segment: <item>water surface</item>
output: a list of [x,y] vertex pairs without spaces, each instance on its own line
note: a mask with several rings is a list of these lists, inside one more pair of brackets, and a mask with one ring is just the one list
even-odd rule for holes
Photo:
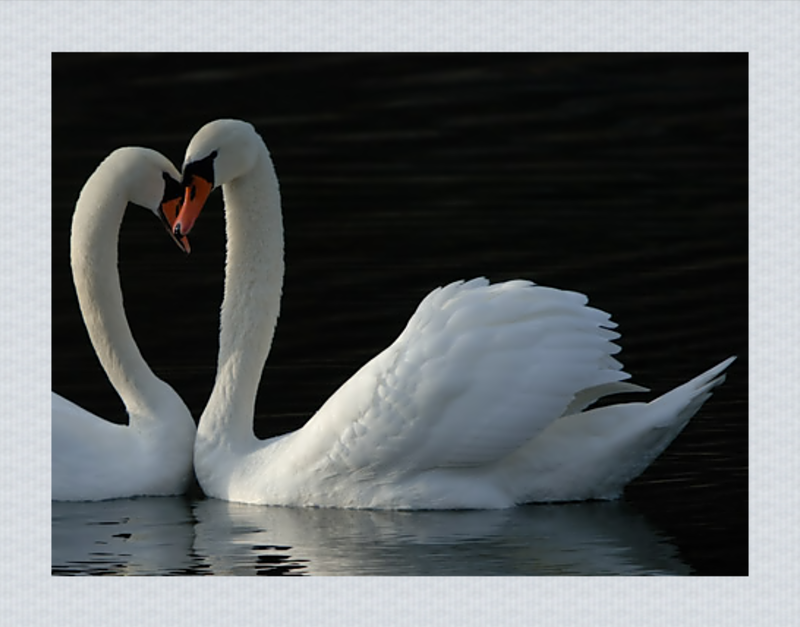
[[450,512],[400,512],[286,508],[235,504],[211,499],[145,498],[93,503],[53,503],[53,574],[62,575],[485,575],[687,575],[692,569],[682,561],[675,546],[631,506],[622,502],[605,502],[517,507],[509,510]]

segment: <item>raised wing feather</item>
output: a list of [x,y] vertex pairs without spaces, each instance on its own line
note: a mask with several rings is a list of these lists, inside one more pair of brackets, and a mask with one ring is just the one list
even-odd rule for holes
[[629,378],[612,355],[619,351],[608,314],[586,306],[587,298],[581,294],[542,287],[521,280],[491,285],[483,278],[435,289],[422,302],[397,340],[349,379],[296,435],[292,448],[296,462],[327,466],[333,472],[365,471],[402,474],[437,468],[478,466],[498,460],[523,445],[560,416],[582,391]]

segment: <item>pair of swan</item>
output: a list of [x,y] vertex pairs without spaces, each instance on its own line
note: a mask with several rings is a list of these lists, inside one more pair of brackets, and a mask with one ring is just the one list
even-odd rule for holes
[[[118,471],[89,480],[65,472],[59,493],[56,489],[57,442],[54,437],[54,497],[93,499],[129,495],[136,478],[127,475],[144,472],[152,487],[140,494],[165,494],[178,489],[192,468],[186,450],[193,448],[194,471],[206,495],[230,501],[271,505],[401,509],[503,508],[526,502],[614,498],[660,454],[719,385],[733,357],[649,403],[627,403],[586,410],[603,395],[638,390],[613,355],[619,351],[609,315],[588,306],[586,296],[517,280],[493,285],[481,278],[436,288],[420,304],[400,336],[345,383],[300,430],[263,441],[252,434],[256,392],[277,324],[284,270],[282,217],[277,177],[267,148],[252,126],[237,120],[217,120],[200,129],[187,148],[182,181],[186,193],[179,214],[165,217],[182,247],[211,191],[221,186],[226,206],[227,256],[217,375],[212,392],[194,435],[179,397],[149,371],[135,348],[124,320],[117,276],[103,278],[116,287],[111,312],[103,312],[103,293],[88,294],[92,304],[82,309],[98,354],[131,414],[130,454],[146,461],[125,459]],[[73,228],[73,266],[78,286],[80,272],[98,275],[97,267],[74,265],[76,253],[92,259],[95,240],[74,234],[76,230],[96,228],[78,219]],[[107,456],[114,460],[116,442],[100,428],[81,423],[74,430],[79,444],[94,448],[113,447]],[[173,450],[156,457],[154,440]],[[143,204],[157,211],[158,193]],[[176,173],[164,164],[163,180]],[[157,423],[170,435],[154,435]],[[125,377],[127,367],[138,376]]]

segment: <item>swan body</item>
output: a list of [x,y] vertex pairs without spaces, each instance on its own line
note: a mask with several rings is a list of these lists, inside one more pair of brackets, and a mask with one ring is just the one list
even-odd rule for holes
[[506,508],[524,502],[615,498],[668,445],[721,381],[732,358],[650,403],[632,403],[584,410],[599,398],[612,393],[644,390],[625,381],[629,376],[613,356],[619,351],[609,314],[587,306],[586,296],[520,281],[492,284],[481,278],[437,288],[422,301],[399,337],[343,384],[300,430],[263,441],[253,436],[252,425],[258,382],[271,344],[279,312],[283,272],[283,235],[278,181],[268,151],[251,125],[237,120],[218,120],[201,128],[189,144],[184,167],[185,203],[175,224],[176,234],[188,234],[210,191],[221,185],[225,202],[228,245],[217,376],[211,396],[199,422],[194,454],[195,472],[202,488],[210,497],[255,504],[392,509]]
[[133,338],[125,316],[117,266],[117,244],[119,231],[127,203],[132,202],[150,209],[170,225],[180,205],[180,176],[172,164],[157,152],[142,148],[122,148],[111,153],[88,179],[81,193],[74,212],[71,236],[71,266],[80,308],[95,351],[111,383],[125,404],[129,417],[129,425],[112,424],[52,392],[52,499],[69,501],[98,500],[139,495],[170,495],[183,493],[191,479],[195,424],[188,409],[176,392],[153,373],[143,358]]

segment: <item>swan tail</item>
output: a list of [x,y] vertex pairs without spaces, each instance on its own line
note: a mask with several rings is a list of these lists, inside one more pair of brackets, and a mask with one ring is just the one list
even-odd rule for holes
[[690,420],[725,379],[724,371],[734,361],[733,357],[648,403],[637,402],[606,406],[566,416],[555,422],[539,436],[508,457],[500,466],[501,475],[513,492],[516,502],[544,502],[618,498],[627,484],[644,472],[678,435]]
[[652,408],[653,416],[663,420],[663,426],[655,422],[654,427],[662,426],[666,428],[676,424],[685,425],[688,421],[712,395],[713,389],[722,384],[726,379],[725,371],[736,358],[735,356],[729,358],[695,378],[650,402],[648,406]]

